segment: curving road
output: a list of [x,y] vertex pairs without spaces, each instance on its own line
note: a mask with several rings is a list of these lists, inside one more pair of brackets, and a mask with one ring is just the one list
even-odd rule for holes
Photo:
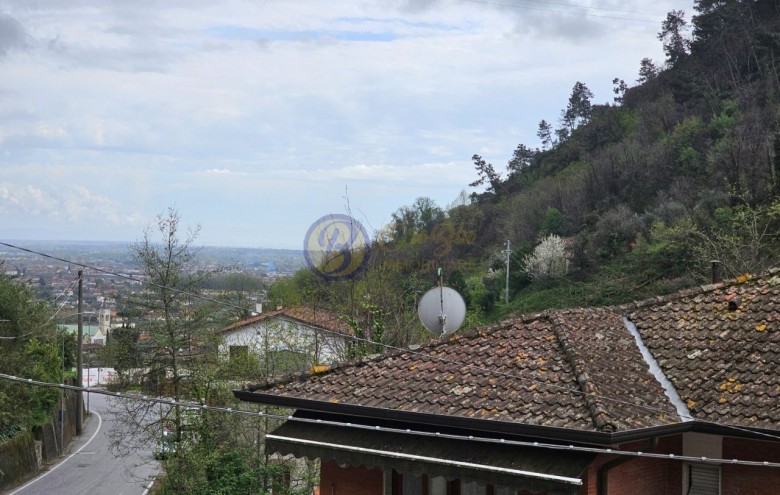
[[142,495],[146,494],[159,470],[159,466],[152,458],[151,450],[123,458],[114,457],[109,450],[109,440],[106,434],[110,429],[114,418],[105,396],[100,394],[90,394],[89,402],[91,414],[86,423],[82,436],[73,441],[66,456],[60,462],[51,465],[38,476],[19,487],[6,492],[5,495],[33,495],[44,494],[81,495]]

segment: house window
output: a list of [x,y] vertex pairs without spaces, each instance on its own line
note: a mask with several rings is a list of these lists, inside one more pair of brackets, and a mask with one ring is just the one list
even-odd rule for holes
[[720,495],[720,467],[716,466],[700,464],[688,464],[688,489],[685,495]]
[[245,345],[231,345],[229,348],[229,358],[232,360],[248,357],[249,347]]

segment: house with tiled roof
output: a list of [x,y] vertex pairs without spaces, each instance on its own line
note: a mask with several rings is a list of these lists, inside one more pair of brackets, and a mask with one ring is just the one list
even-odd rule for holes
[[327,364],[344,357],[352,330],[344,320],[330,310],[307,306],[279,307],[273,311],[263,312],[225,327],[218,331],[220,339],[220,354],[234,358],[249,353],[264,357],[263,362],[271,364],[267,374],[272,376],[281,371],[287,372],[291,369],[307,369],[316,365]]
[[558,310],[503,322],[475,332],[407,349],[398,349],[376,356],[245,388],[234,392],[242,401],[292,408],[295,415],[266,437],[266,448],[280,454],[321,460],[320,485],[325,493],[372,495],[527,495],[531,494],[734,495],[780,493],[780,272],[732,280],[619,307]]

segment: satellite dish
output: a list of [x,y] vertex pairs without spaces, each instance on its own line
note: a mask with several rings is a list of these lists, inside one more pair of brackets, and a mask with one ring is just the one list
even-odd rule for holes
[[443,335],[455,332],[464,322],[466,311],[466,305],[461,295],[455,290],[449,287],[442,286],[427,291],[422,297],[419,303],[418,310],[419,317],[423,325],[431,332],[437,335]]

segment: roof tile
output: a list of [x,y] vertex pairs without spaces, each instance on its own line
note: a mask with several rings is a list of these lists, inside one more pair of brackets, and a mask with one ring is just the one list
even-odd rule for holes
[[276,395],[319,401],[337,400],[341,403],[417,412],[588,430],[613,431],[660,424],[678,420],[659,385],[650,374],[621,318],[617,313],[600,309],[579,309],[546,313],[535,317],[508,321],[482,331],[424,345],[416,350],[397,351],[372,360],[343,364],[317,376],[287,381],[283,389],[269,385],[254,388]]
[[780,333],[777,323],[778,314],[775,308],[780,305],[779,272],[773,271],[764,276],[736,280],[666,297],[661,301],[636,303],[628,306],[629,314],[645,342],[684,401],[697,404],[690,410],[696,419],[748,427],[778,428],[780,424],[780,405],[777,400],[777,392],[780,387]]

